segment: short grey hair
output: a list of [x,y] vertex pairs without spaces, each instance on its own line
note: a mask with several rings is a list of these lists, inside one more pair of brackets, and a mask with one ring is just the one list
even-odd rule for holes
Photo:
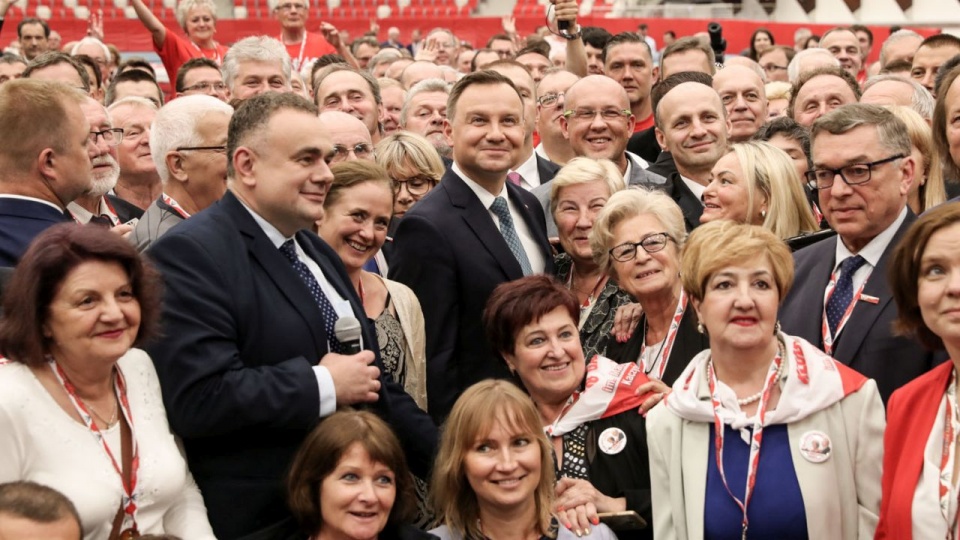
[[247,61],[270,62],[279,62],[282,72],[288,84],[291,78],[291,60],[283,44],[277,39],[266,36],[252,36],[240,40],[230,47],[224,57],[221,69],[224,82],[233,90],[234,83],[239,71],[239,64]]
[[408,91],[401,110],[400,119],[400,124],[401,128],[406,128],[407,119],[410,111],[410,104],[414,96],[422,93],[433,92],[441,92],[449,96],[450,92],[450,86],[445,80],[433,78],[434,79],[426,79],[416,84]]
[[111,112],[123,106],[139,107],[146,108],[156,111],[159,109],[156,103],[149,99],[137,96],[129,96],[114,102],[107,107],[107,111]]
[[551,182],[550,215],[555,215],[559,201],[560,191],[565,187],[590,183],[599,181],[605,183],[611,196],[625,188],[623,175],[612,161],[605,159],[594,159],[587,157],[576,157],[563,166]]
[[912,30],[906,29],[901,29],[889,35],[887,39],[883,43],[880,50],[879,61],[882,68],[886,65],[886,53],[890,45],[905,38],[918,38],[922,41],[924,39],[922,35]]
[[875,126],[882,146],[894,153],[910,156],[912,149],[912,144],[906,124],[892,112],[885,107],[867,104],[855,103],[840,107],[822,116],[815,121],[811,130],[811,155],[815,149],[817,136],[822,133],[828,133],[834,135],[840,135],[862,126]]
[[913,90],[910,107],[923,118],[928,121],[932,120],[935,103],[934,98],[927,89],[914,80],[891,74],[883,74],[870,77],[863,86],[864,93],[871,87],[880,82],[888,81],[902,83],[911,86]]
[[806,58],[816,55],[823,55],[828,56],[831,60],[831,64],[840,67],[840,62],[826,49],[817,47],[803,50],[798,52],[788,65],[788,79],[790,82],[794,82],[800,77],[800,63]]
[[682,211],[672,197],[659,190],[650,190],[637,186],[614,193],[596,219],[589,238],[589,242],[594,259],[603,270],[609,273],[613,270],[609,250],[613,248],[614,229],[622,222],[642,214],[649,214],[657,218],[677,244],[678,262],[679,264],[679,251],[686,239],[687,235]]
[[196,8],[201,8],[208,9],[215,21],[216,19],[216,4],[211,0],[180,0],[176,7],[175,14],[176,19],[179,25],[186,31],[186,21],[189,11]]
[[233,107],[209,95],[191,95],[178,98],[160,108],[155,117],[151,127],[149,144],[157,171],[162,183],[167,184],[169,177],[169,171],[166,164],[166,154],[179,147],[190,146],[198,146],[202,144],[198,130],[199,123],[209,114],[218,114],[229,116],[233,115]]
[[113,56],[106,44],[105,44],[100,40],[91,36],[86,36],[74,44],[70,51],[71,56],[75,56],[80,47],[87,44],[94,44],[99,46],[102,50],[108,62],[112,62]]
[[[268,7],[271,11],[277,8],[281,0],[267,0]],[[310,0],[297,0],[304,5],[309,9],[311,6]]]

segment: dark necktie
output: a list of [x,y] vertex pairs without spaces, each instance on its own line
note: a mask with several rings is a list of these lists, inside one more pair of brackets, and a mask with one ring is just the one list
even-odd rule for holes
[[853,275],[866,261],[863,257],[857,255],[846,258],[840,265],[840,274],[834,289],[826,305],[826,313],[831,335],[836,341],[838,331],[838,327],[852,300],[853,294]]
[[90,219],[89,223],[100,226],[111,228],[114,226],[112,220],[106,215],[93,215]]
[[322,290],[316,279],[305,263],[301,261],[297,255],[293,239],[285,241],[280,248],[280,252],[286,257],[298,275],[308,288],[320,310],[324,320],[324,326],[331,351],[339,353],[341,349],[340,344],[336,337],[334,329],[338,317],[331,303]]
[[524,275],[529,275],[533,274],[531,265],[521,243],[513,223],[512,217],[509,211],[506,200],[502,197],[497,197],[489,209],[499,218],[500,231],[508,246],[520,265]]

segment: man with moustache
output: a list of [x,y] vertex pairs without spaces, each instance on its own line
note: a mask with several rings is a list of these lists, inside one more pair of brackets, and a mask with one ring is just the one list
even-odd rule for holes
[[[77,222],[85,224],[90,222],[107,227],[115,227],[121,223],[114,208],[106,196],[115,186],[121,171],[117,159],[117,147],[122,140],[123,130],[114,127],[104,106],[89,96],[80,107],[91,127],[90,137],[97,139],[90,151],[91,162],[93,167],[91,189],[67,205],[67,209]],[[129,231],[128,227],[123,232]]]
[[453,142],[453,164],[433,190],[404,215],[397,229],[390,269],[390,278],[408,285],[422,300],[426,330],[427,383],[430,415],[439,421],[446,417],[458,396],[469,386],[485,378],[509,378],[505,362],[497,358],[485,338],[481,318],[486,301],[496,285],[528,275],[552,271],[552,257],[544,226],[544,214],[535,197],[507,180],[507,174],[520,157],[525,137],[523,98],[510,79],[494,71],[480,71],[467,75],[452,87],[447,109],[447,132]]
[[452,154],[452,144],[446,132],[445,124],[447,120],[447,102],[449,95],[449,85],[441,79],[427,79],[419,83],[409,90],[400,115],[400,126],[403,130],[420,135],[427,139],[437,151],[441,158],[449,160]]
[[151,128],[149,144],[157,172],[162,181],[163,191],[159,198],[146,210],[134,228],[130,240],[142,253],[171,228],[208,207],[223,196],[226,189],[226,170],[227,166],[226,145],[228,124],[234,109],[214,96],[194,95],[179,98],[162,107],[157,113]]

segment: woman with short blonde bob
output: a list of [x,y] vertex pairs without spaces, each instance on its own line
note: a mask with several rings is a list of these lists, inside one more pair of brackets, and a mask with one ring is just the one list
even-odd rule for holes
[[400,131],[381,140],[376,147],[376,162],[386,169],[392,181],[395,195],[394,208],[394,218],[399,219],[418,201],[439,183],[445,171],[443,163],[433,146],[422,136],[408,132]]
[[551,182],[550,212],[557,226],[559,239],[563,252],[554,257],[555,273],[558,280],[576,294],[580,310],[578,326],[585,357],[588,361],[596,355],[605,355],[617,309],[632,300],[594,259],[589,240],[596,218],[612,195],[624,189],[623,176],[610,160],[578,157],[567,163]]
[[695,357],[677,380],[663,407],[651,409],[647,422],[655,537],[659,540],[715,538],[776,538],[782,540],[814,538],[849,539],[872,538],[878,519],[884,411],[875,382],[837,362],[806,341],[780,332],[777,320],[780,304],[793,283],[793,259],[787,246],[764,228],[722,220],[701,226],[692,233],[682,255],[681,278],[711,347]]
[[[484,539],[497,540],[522,538],[528,540],[547,538],[568,539],[578,538],[573,532],[557,525],[551,513],[555,480],[549,442],[544,434],[538,413],[531,399],[512,383],[504,380],[487,380],[471,386],[457,400],[445,424],[432,477],[432,493],[433,503],[443,525],[429,532],[443,540]],[[616,538],[606,525],[598,525],[581,537],[607,540]],[[501,487],[503,480],[510,480],[509,485]]]
[[931,127],[918,113],[909,107],[899,106],[890,106],[889,109],[906,125],[910,138],[912,150],[911,154],[916,164],[916,171],[914,181],[911,185],[908,195],[908,205],[913,212],[918,215],[944,202],[947,198],[944,184],[942,160],[934,158],[937,154],[935,149]]
[[786,153],[766,142],[751,141],[732,145],[726,154],[715,165],[711,174],[711,180],[703,194],[704,210],[700,223],[706,223],[720,219],[728,219],[736,222],[762,226],[783,240],[819,230],[794,165]]

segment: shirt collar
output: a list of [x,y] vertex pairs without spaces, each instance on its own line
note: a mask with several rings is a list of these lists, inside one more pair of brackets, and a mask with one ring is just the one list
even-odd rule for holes
[[506,189],[506,183],[504,183],[499,194],[493,195],[478,183],[471,179],[461,170],[455,161],[450,169],[461,178],[465,183],[476,195],[485,208],[489,209],[496,197],[501,196],[508,200],[508,195]]
[[0,198],[18,199],[21,200],[31,201],[44,204],[51,207],[55,209],[60,213],[64,213],[64,208],[61,207],[49,201],[43,199],[32,197],[20,195],[10,194],[0,194]]
[[527,160],[514,170],[516,172],[523,178],[523,182],[534,188],[540,185],[539,174],[537,163],[537,155],[534,151]]
[[[896,232],[900,227],[905,219],[908,211],[906,205],[901,211],[896,220],[884,230],[874,238],[857,253],[865,259],[872,267],[876,268],[879,261]],[[838,235],[836,244],[835,263],[835,268],[847,258],[854,255],[846,246]]]
[[238,197],[236,198],[250,214],[263,231],[274,246],[279,249],[286,241],[292,239],[284,236],[278,229],[252,209],[244,202],[242,198]]

